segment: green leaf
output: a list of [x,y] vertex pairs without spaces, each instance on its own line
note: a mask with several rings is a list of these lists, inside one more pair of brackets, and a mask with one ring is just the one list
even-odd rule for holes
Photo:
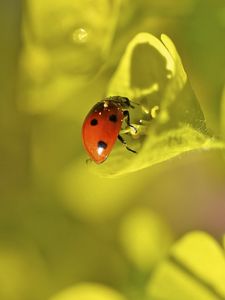
[[[80,97],[82,90],[98,73],[107,59],[110,51],[119,16],[121,0],[114,0],[109,2],[102,0],[96,0],[93,6],[88,0],[81,1],[45,0],[36,1],[32,0],[27,2],[24,6],[23,35],[23,47],[20,59],[20,91],[19,104],[21,109],[31,113],[44,113],[53,111],[58,108],[67,100],[72,100],[81,106]],[[105,25],[107,19],[107,27]],[[76,106],[75,109],[80,110]]]
[[128,152],[120,146],[115,149],[104,164],[93,169],[102,175],[109,176],[114,176],[136,171],[170,159],[180,154],[197,149],[206,150],[220,148],[224,148],[224,144],[208,135],[204,116],[199,104],[189,84],[180,58],[172,41],[166,35],[162,35],[160,40],[148,33],[139,33],[128,45],[126,50],[116,71],[110,82],[107,94],[108,96],[117,95],[125,96],[134,101],[141,104],[131,111],[131,120],[138,129],[138,134],[131,134],[125,137],[129,146],[138,151],[137,155]]
[[52,300],[102,300],[125,300],[125,297],[124,297],[114,290],[103,285],[91,283],[81,283],[77,285],[60,292],[54,296],[49,299]]
[[225,299],[225,259],[224,252],[220,246],[208,234],[201,232],[194,232],[187,235],[178,242],[175,245],[172,249],[169,258],[160,264],[152,276],[148,286],[148,294],[150,299],[171,300],[212,300]]

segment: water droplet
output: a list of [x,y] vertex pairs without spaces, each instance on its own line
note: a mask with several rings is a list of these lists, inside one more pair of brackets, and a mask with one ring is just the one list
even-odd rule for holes
[[73,41],[76,43],[86,43],[88,38],[88,32],[83,28],[78,28],[74,30],[72,36]]
[[174,74],[170,71],[172,70],[168,70],[168,72],[166,76],[167,79],[172,79],[173,75]]

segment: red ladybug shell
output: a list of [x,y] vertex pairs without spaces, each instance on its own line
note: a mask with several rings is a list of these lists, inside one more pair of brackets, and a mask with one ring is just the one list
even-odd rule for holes
[[97,103],[91,110],[88,114],[84,121],[82,129],[82,133],[83,143],[86,150],[90,156],[95,162],[99,164],[106,160],[112,149],[116,141],[121,128],[124,117],[122,108],[119,102],[105,100]]

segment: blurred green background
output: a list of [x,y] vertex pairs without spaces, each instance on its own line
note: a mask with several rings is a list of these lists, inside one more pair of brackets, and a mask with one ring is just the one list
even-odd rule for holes
[[[218,151],[193,152],[141,171],[114,178],[104,178],[90,172],[85,162],[86,156],[81,143],[81,128],[84,117],[91,107],[105,95],[108,84],[129,41],[139,32],[145,31],[159,37],[162,32],[171,37],[178,50],[190,81],[205,115],[208,128],[218,137],[223,136],[221,107],[225,77],[225,2],[221,0],[160,0],[156,1],[100,0],[93,1],[55,0],[1,0],[0,5],[0,207],[0,300],[44,300],[70,286],[82,282],[95,282],[112,288],[118,292],[102,291],[102,296],[97,287],[96,299],[145,299],[145,285],[155,265],[166,253],[172,243],[186,232],[193,230],[204,230],[220,240],[225,232],[225,177],[223,155]],[[93,296],[82,296],[90,287],[81,286],[74,299],[89,299]]]

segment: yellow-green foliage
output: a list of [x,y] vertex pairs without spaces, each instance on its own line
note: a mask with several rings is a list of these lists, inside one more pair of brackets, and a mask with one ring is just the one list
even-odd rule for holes
[[[224,73],[225,59],[225,0],[156,0],[129,1],[125,0],[2,0],[0,4],[0,285],[0,300],[208,300],[225,299],[225,272],[224,249],[225,217],[224,161],[225,111]],[[129,152],[118,142],[104,164],[86,163],[87,156],[82,146],[81,127],[86,114],[96,102],[113,95],[127,96],[132,102],[135,109],[130,109],[131,122],[137,129],[137,133],[123,129],[121,133],[131,148],[137,150],[137,154]]]

